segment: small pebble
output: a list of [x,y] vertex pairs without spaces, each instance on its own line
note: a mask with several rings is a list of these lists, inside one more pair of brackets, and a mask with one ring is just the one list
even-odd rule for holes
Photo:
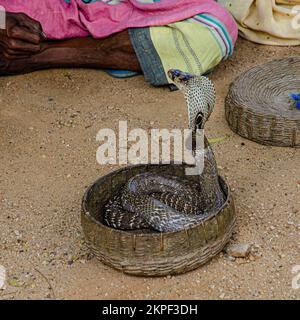
[[249,244],[235,244],[228,246],[226,249],[227,254],[232,257],[239,258],[244,258],[248,256],[250,252],[251,248],[251,245]]

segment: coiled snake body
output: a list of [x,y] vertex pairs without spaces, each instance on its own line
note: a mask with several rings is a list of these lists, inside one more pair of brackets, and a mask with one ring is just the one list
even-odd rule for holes
[[[105,207],[105,213],[104,220],[107,225],[114,228],[126,230],[145,229],[150,229],[162,232],[170,232],[190,227],[200,222],[206,217],[219,210],[225,200],[224,194],[220,186],[215,158],[211,147],[205,137],[204,151],[194,147],[195,159],[199,158],[202,151],[204,158],[204,167],[202,172],[195,181],[172,176],[165,176],[149,173],[138,174],[130,179],[119,193],[109,200]],[[213,83],[205,77],[193,75],[172,69],[167,73],[173,81],[184,93],[188,110],[189,126],[193,131],[193,135],[196,135],[197,129],[204,129],[205,124],[213,109],[215,101],[215,91]]]

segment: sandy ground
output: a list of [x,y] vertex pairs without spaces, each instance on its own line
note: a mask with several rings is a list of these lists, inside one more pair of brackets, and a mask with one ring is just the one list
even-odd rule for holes
[[8,273],[8,284],[6,289],[0,292],[0,299],[24,298],[105,299],[147,298],[152,299],[236,299],[285,298],[300,299],[300,291],[292,288],[293,273],[292,268],[300,263],[300,150],[262,146],[244,139],[231,132],[224,118],[224,101],[230,82],[243,71],[257,64],[279,57],[300,54],[300,48],[284,48],[260,46],[240,39],[234,56],[215,70],[212,76],[217,88],[217,102],[216,109],[207,126],[207,135],[212,138],[227,137],[223,141],[213,145],[221,172],[229,181],[236,201],[238,221],[233,239],[233,243],[251,243],[259,255],[254,259],[229,259],[223,252],[205,266],[182,276],[159,278],[138,278],[125,275],[105,266],[90,255],[85,246],[80,224],[80,211],[81,199],[86,187],[97,178],[111,171],[116,167],[98,165],[95,155],[98,145],[95,134],[102,128],[116,128],[119,120],[128,120],[130,127],[186,128],[187,122],[183,98],[179,92],[171,92],[165,88],[152,88],[145,83],[142,76],[126,80],[114,80],[100,70],[49,70],[22,76],[0,78],[0,213],[0,264],[6,268]]

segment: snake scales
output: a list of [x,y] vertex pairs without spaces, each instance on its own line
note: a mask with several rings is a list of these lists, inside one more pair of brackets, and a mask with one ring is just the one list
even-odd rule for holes
[[[200,222],[209,215],[218,211],[225,201],[225,197],[219,183],[216,161],[211,147],[205,137],[204,150],[199,150],[194,146],[195,161],[204,151],[204,168],[201,174],[193,181],[172,176],[165,176],[148,173],[139,174],[130,179],[119,193],[109,200],[105,206],[104,220],[107,225],[114,228],[126,230],[149,229],[161,232],[171,232],[190,227]],[[214,108],[215,100],[215,91],[213,83],[206,77],[193,75],[172,69],[167,73],[177,87],[184,92],[188,110],[189,126],[195,136],[198,129],[204,129],[205,124]]]

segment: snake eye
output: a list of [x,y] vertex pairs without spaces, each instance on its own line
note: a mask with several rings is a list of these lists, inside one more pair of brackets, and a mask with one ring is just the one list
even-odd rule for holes
[[174,69],[170,69],[168,72],[168,74],[169,78],[173,81],[180,77],[181,72],[179,71],[181,70]]

